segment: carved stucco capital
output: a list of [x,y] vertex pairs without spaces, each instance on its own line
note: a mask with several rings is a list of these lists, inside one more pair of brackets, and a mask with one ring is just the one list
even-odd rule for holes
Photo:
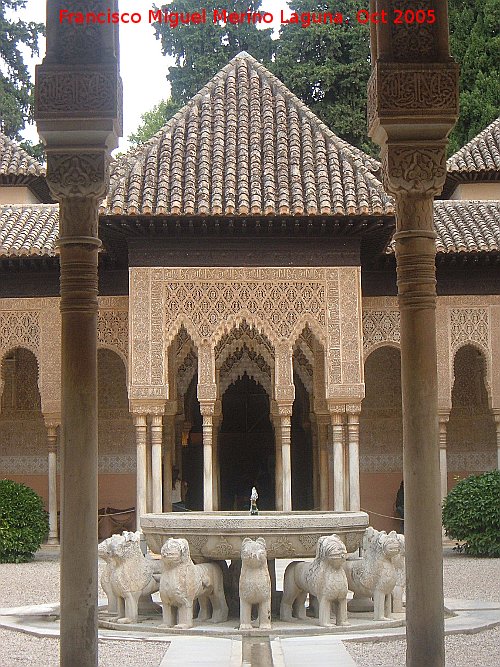
[[382,149],[383,177],[384,185],[387,191],[396,197],[398,207],[400,207],[409,196],[415,199],[433,197],[442,191],[446,176],[446,142],[435,143],[414,141],[407,143],[398,142],[385,144]]
[[157,401],[151,400],[147,401],[130,400],[130,412],[135,416],[163,415],[165,411],[165,401]]
[[55,150],[47,149],[47,182],[54,198],[60,200],[67,198],[89,198],[95,208],[105,195],[109,179],[109,156],[106,150],[95,150],[63,149],[59,148]]

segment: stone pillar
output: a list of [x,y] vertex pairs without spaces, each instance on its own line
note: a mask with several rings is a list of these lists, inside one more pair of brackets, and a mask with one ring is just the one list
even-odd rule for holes
[[57,490],[57,429],[59,425],[59,421],[49,420],[45,419],[47,431],[48,453],[48,502],[49,526],[48,545],[59,545],[58,532],[58,513]]
[[[101,26],[102,30],[95,30],[95,26],[60,24],[58,13],[60,3],[47,1],[47,50],[43,63],[36,68],[35,111],[38,132],[47,150],[47,182],[53,198],[59,202],[60,301],[61,319],[61,495],[62,501],[60,662],[63,667],[92,667],[97,665],[97,603],[98,599],[97,546],[98,449],[97,440],[97,319],[98,248],[101,244],[98,235],[98,207],[107,190],[110,151],[117,146],[117,138],[121,133],[121,84],[119,76],[118,26]],[[116,0],[110,0],[111,10],[116,8]]]
[[500,471],[500,415],[499,413],[495,413],[494,415],[496,430],[497,453],[497,467]]
[[360,511],[360,487],[359,464],[359,417],[361,409],[360,404],[346,405],[347,417],[348,458],[349,464],[349,511]]
[[281,431],[280,420],[278,416],[274,415],[272,417],[273,421],[275,440],[275,507],[276,511],[283,511],[283,474],[282,459],[281,436]]
[[443,501],[448,492],[448,481],[447,458],[447,424],[449,420],[449,413],[439,413],[439,446],[440,468],[440,474],[441,482],[440,486],[441,490],[441,500]]
[[213,418],[214,408],[213,404],[203,403],[200,407],[203,420],[203,467],[204,501],[204,511],[214,511],[213,492]]
[[310,413],[311,434],[312,448],[313,478],[313,504],[314,508],[318,508],[320,504],[320,492],[319,488],[320,470],[320,462],[318,438],[318,427],[315,414],[314,413]]
[[151,460],[152,482],[152,511],[155,513],[161,513],[163,510],[162,493],[162,452],[163,430],[163,416],[160,414],[154,414],[151,418]]
[[320,501],[320,509],[324,511],[329,511],[329,484],[330,472],[328,447],[329,435],[329,417],[326,415],[317,416],[318,426],[319,454],[319,469]]
[[281,446],[282,482],[282,493],[283,511],[288,512],[292,511],[292,490],[291,451],[291,423],[292,405],[279,405],[279,418],[280,424]]
[[[165,443],[163,454],[163,512],[172,512],[172,468],[174,464],[174,458],[176,446],[176,415],[168,413],[165,418],[166,425],[165,432]],[[180,467],[178,465],[180,474],[181,474]]]
[[[437,20],[432,24],[398,27],[391,22],[376,25],[371,33],[372,69],[368,92],[369,106],[368,112],[369,134],[381,147],[384,185],[396,202],[396,232],[394,236],[399,304],[401,316],[401,355],[407,597],[407,650],[406,663],[408,667],[443,667],[445,663],[442,564],[441,497],[437,402],[435,235],[433,220],[433,198],[441,192],[446,176],[446,149],[447,137],[458,116],[458,69],[451,59],[448,44],[447,1],[423,0],[420,9],[435,11]],[[371,8],[393,10],[398,0],[371,0]]]
[[344,455],[343,426],[345,410],[344,406],[330,407],[332,431],[332,445],[333,467],[333,495],[334,511],[344,511],[345,507],[344,496]]
[[213,415],[212,434],[213,441],[212,445],[213,457],[213,504],[215,512],[220,510],[220,472],[219,449],[219,443],[218,439],[221,420],[221,415]]
[[140,517],[147,513],[147,418],[145,414],[134,414],[134,422],[136,437],[136,524],[136,529],[140,531]]

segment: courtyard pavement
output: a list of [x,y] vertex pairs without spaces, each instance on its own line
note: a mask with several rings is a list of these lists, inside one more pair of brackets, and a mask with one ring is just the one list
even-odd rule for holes
[[[244,641],[201,637],[171,637],[172,642],[142,639],[121,641],[108,639],[99,641],[99,667],[195,667],[205,665],[236,667],[301,667],[308,662],[335,667],[405,667],[405,639],[377,641],[342,641],[336,636],[313,637],[282,638],[267,642],[257,638]],[[47,548],[41,551],[31,564],[0,564],[0,608],[57,602],[59,592],[59,566],[58,553]],[[456,554],[450,547],[444,547],[444,581],[445,597],[463,600],[482,600],[500,604],[500,559],[475,559]],[[24,633],[0,628],[0,667],[56,667],[58,663],[58,639],[32,636]],[[500,626],[475,634],[460,634],[446,637],[447,667],[498,667],[500,651]],[[278,567],[278,581],[282,567]]]

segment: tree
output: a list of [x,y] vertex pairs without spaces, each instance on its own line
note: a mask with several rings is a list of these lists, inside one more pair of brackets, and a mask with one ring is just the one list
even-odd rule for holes
[[133,145],[141,144],[145,142],[160,130],[173,115],[182,107],[170,98],[156,105],[150,110],[141,115],[142,122],[138,129],[128,137],[129,142]]
[[[273,56],[275,43],[271,38],[272,30],[257,28],[258,24],[250,23],[237,24],[225,23],[213,23],[213,9],[207,8],[207,20],[205,24],[181,24],[173,29],[166,23],[154,23],[156,35],[161,41],[163,54],[175,56],[175,65],[170,67],[167,77],[172,86],[171,96],[174,103],[185,104],[231,59],[241,51],[246,51],[265,64],[270,62]],[[200,0],[175,0],[161,9],[170,12],[200,12]],[[262,0],[233,0],[230,11],[243,13],[260,11]]]
[[26,120],[32,116],[32,105],[33,85],[20,48],[21,44],[27,46],[33,55],[38,54],[38,37],[44,33],[44,24],[11,19],[12,14],[26,7],[27,0],[3,0],[0,4],[0,130],[12,139],[20,140],[20,132],[25,126]]
[[298,13],[309,12],[330,12],[334,15],[340,11],[344,19],[344,24],[315,23],[304,29],[300,24],[285,24],[281,28],[273,71],[326,125],[345,140],[371,154],[377,154],[378,150],[367,136],[366,108],[367,102],[367,85],[370,74],[370,29],[356,21],[356,14],[361,5],[355,0],[336,2],[308,0],[291,0],[290,10]]
[[450,137],[449,153],[454,153],[475,136],[500,114],[500,33],[498,29],[500,22],[500,3],[496,0],[449,0],[450,38],[451,53],[460,65],[460,118]]

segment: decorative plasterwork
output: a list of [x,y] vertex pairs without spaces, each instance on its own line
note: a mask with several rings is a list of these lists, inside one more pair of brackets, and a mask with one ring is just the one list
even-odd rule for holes
[[366,358],[373,349],[385,344],[400,343],[400,315],[399,310],[363,310],[363,345]]
[[475,308],[450,308],[451,349],[455,351],[463,345],[470,343],[475,343],[481,347],[489,355],[490,342],[489,323],[489,314],[487,308]]
[[108,348],[118,353],[127,366],[128,350],[128,301],[127,297],[99,297],[98,325],[98,346]]

